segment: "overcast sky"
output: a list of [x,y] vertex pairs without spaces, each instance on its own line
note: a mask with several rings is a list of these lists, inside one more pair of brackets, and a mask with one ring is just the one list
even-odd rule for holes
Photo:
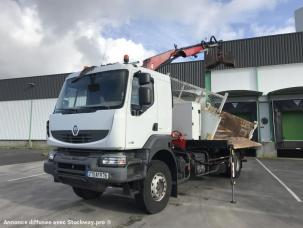
[[294,32],[294,11],[303,5],[303,0],[179,0],[92,0],[88,1],[80,0],[0,0],[0,78],[9,78],[77,71],[82,69],[83,65],[98,65],[105,63],[121,61],[125,53],[130,55],[131,60],[141,60],[145,58],[172,48],[175,43],[181,46],[197,43],[213,34],[219,39],[227,40],[283,33]]

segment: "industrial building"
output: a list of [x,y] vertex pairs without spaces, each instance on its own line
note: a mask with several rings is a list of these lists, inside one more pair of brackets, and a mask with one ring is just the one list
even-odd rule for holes
[[[204,61],[198,61],[175,63],[162,67],[159,71],[163,73],[169,73],[171,76],[208,89],[214,92],[222,93],[229,92],[229,97],[224,109],[229,112],[252,121],[258,121],[259,125],[254,137],[255,140],[260,142],[264,145],[262,149],[257,151],[257,155],[270,157],[281,156],[288,156],[285,151],[293,151],[296,156],[302,156],[303,150],[303,32],[292,33],[229,41],[223,42],[223,51],[230,51],[235,59],[235,68],[228,68],[220,66],[210,71],[205,71]],[[45,124],[54,107],[62,85],[67,74],[50,75],[0,80],[0,125],[2,129],[0,133],[1,144],[18,142],[25,143],[35,140],[42,141],[46,138]]]
[[[257,140],[268,146],[269,150],[278,152],[293,149],[299,149],[303,148],[303,134],[302,130],[303,116],[303,111],[301,102],[303,97],[303,32],[296,33],[263,37],[264,38],[258,38],[227,42],[224,44],[225,48],[231,50],[236,58],[238,65],[235,69],[219,69],[215,70],[210,73],[211,80],[211,90],[216,92],[223,91],[230,91],[231,98],[230,103],[233,104],[225,107],[231,112],[240,113],[250,119],[257,119],[259,123],[258,134]],[[252,105],[245,110],[237,106],[237,102],[243,105]],[[229,80],[225,79],[229,76]],[[283,156],[283,154],[278,155]]]

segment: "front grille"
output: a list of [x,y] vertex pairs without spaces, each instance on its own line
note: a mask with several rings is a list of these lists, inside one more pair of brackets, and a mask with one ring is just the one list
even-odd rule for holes
[[102,139],[106,137],[109,131],[107,130],[80,130],[77,136],[75,136],[73,135],[71,130],[57,130],[55,131],[51,131],[52,136],[56,139],[60,141],[71,143],[79,144],[82,143],[87,143],[97,141]]
[[58,168],[66,169],[77,170],[84,171],[85,169],[85,165],[74,164],[64,163],[58,163]]
[[76,175],[81,176],[85,176],[85,165],[74,164],[64,163],[58,163],[58,173],[63,174]]
[[63,174],[77,176],[85,176],[85,173],[84,172],[82,173],[71,172],[71,171],[58,170],[59,175],[60,174]]

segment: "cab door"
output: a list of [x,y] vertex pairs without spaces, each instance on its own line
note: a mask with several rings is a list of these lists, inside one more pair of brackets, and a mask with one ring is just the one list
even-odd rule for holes
[[[137,149],[142,148],[150,136],[157,133],[158,129],[157,90],[156,81],[151,75],[150,77],[150,81],[151,82],[139,85],[139,77],[143,75],[141,73],[137,74],[134,74],[131,85],[132,85],[131,92],[131,101],[127,112],[126,125],[126,149]],[[151,95],[151,103],[148,105],[140,105],[140,101],[139,96],[140,87],[149,88]]]

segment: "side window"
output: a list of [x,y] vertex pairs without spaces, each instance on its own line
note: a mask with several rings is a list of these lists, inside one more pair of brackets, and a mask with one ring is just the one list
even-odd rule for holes
[[131,114],[134,116],[139,116],[144,113],[147,109],[153,105],[154,101],[154,84],[153,82],[149,84],[145,85],[141,85],[141,86],[146,87],[150,87],[152,92],[151,97],[152,95],[152,104],[147,106],[146,105],[142,106],[140,106],[139,99],[139,87],[140,89],[139,78],[136,76],[135,75],[132,82],[131,101]]
[[132,86],[131,101],[131,105],[134,106],[139,106],[139,82],[138,77],[134,77],[133,79]]

